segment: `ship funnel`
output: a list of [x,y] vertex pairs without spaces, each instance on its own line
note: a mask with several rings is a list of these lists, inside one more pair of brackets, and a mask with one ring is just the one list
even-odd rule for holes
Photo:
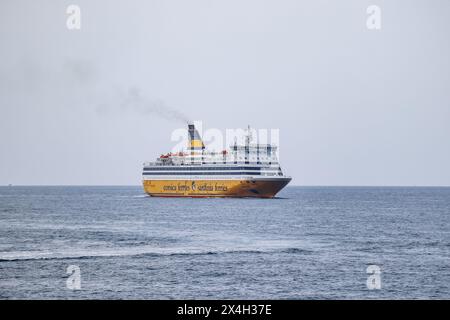
[[192,150],[201,150],[205,149],[205,147],[202,140],[201,139],[200,135],[197,130],[193,124],[188,124],[189,140],[189,149]]

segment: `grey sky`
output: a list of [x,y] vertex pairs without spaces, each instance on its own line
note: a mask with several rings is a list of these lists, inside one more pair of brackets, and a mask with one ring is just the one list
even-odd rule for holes
[[[239,128],[250,124],[257,128],[280,128],[280,160],[286,173],[293,176],[294,185],[450,185],[450,2],[446,0],[383,1],[213,0],[84,1],[1,0],[0,8],[0,184],[140,184],[141,163],[171,149],[170,132],[184,125],[156,115],[120,107],[120,102],[131,92],[137,92],[151,103],[171,107],[193,120],[202,120],[205,128]],[[69,31],[66,27],[66,7],[70,4],[80,5],[82,17],[81,31]],[[382,12],[382,30],[376,31],[366,29],[366,8],[372,4],[380,5]]]

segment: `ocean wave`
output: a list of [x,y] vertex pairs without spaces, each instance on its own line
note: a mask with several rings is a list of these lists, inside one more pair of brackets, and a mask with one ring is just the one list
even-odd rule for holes
[[53,260],[78,259],[119,257],[148,256],[173,256],[206,255],[229,254],[260,254],[277,253],[300,254],[308,254],[313,251],[297,248],[243,248],[245,247],[237,248],[167,248],[145,247],[131,247],[129,248],[116,248],[85,250],[76,250],[68,252],[60,251],[26,251],[4,252],[0,252],[0,262],[36,260]]
[[281,251],[285,253],[304,254],[309,254],[314,252],[311,250],[302,249],[298,248],[288,248],[284,250]]

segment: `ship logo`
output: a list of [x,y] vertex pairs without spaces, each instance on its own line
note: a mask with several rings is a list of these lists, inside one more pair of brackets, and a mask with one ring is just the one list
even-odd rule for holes
[[196,190],[196,186],[195,181],[192,181],[191,189],[194,191]]

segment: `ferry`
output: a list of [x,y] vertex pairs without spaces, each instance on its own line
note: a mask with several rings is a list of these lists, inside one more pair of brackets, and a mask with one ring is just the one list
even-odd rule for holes
[[263,144],[253,143],[250,130],[248,130],[245,142],[240,145],[235,142],[229,149],[219,152],[207,151],[199,133],[193,124],[188,124],[188,145],[185,151],[163,154],[153,162],[144,163],[143,170],[143,189],[149,195],[155,197],[237,197],[272,198],[291,181],[291,177],[284,174],[278,161],[277,152],[277,146],[270,144]]

